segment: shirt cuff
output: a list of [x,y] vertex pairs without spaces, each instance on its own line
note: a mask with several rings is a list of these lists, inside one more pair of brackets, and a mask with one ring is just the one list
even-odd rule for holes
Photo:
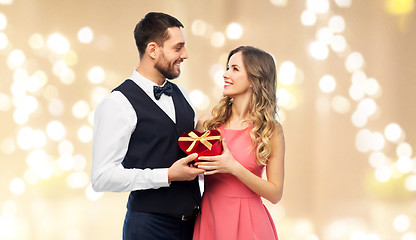
[[158,169],[153,169],[152,171],[154,188],[167,187],[171,186],[170,185],[170,183],[168,181],[168,168],[162,168]]

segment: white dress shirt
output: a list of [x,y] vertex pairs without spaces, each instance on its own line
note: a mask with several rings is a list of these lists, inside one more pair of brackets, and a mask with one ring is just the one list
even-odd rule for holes
[[[121,164],[127,152],[131,135],[134,131],[137,123],[137,118],[136,113],[133,107],[126,97],[120,91],[114,91],[105,97],[95,110],[91,178],[92,186],[95,191],[120,192],[126,192],[145,189],[155,189],[169,186],[168,177],[168,168],[152,169],[124,169]],[[162,93],[160,100],[156,100],[153,93],[153,86],[157,86],[154,82],[142,76],[135,70],[130,79],[138,85],[176,124],[175,110],[172,97]],[[192,107],[186,90],[178,86],[185,97]]]

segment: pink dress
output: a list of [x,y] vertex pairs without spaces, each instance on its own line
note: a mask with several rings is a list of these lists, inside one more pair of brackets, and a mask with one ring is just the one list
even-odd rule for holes
[[[198,215],[195,224],[193,239],[198,240],[271,240],[278,239],[276,230],[272,219],[268,211],[262,202],[260,196],[255,193],[246,186],[234,176],[230,174],[216,174],[209,176],[205,176],[205,190],[202,200],[201,209],[202,213]],[[264,167],[257,164],[255,150],[252,150],[249,132],[251,127],[241,130],[226,129],[222,125],[219,130],[234,158],[242,164],[246,168],[261,178]]]

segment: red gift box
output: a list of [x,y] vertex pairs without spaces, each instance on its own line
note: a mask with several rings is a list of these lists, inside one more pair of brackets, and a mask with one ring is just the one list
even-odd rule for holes
[[178,141],[179,146],[183,151],[189,155],[193,153],[198,153],[198,156],[209,156],[218,155],[222,153],[223,149],[221,141],[221,136],[219,130],[209,130],[202,133],[194,130],[195,131],[188,131],[182,134]]

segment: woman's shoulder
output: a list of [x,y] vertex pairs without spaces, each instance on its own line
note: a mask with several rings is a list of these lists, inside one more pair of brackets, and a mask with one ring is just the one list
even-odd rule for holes
[[282,125],[278,122],[276,120],[274,129],[273,134],[273,138],[284,139],[284,134]]

